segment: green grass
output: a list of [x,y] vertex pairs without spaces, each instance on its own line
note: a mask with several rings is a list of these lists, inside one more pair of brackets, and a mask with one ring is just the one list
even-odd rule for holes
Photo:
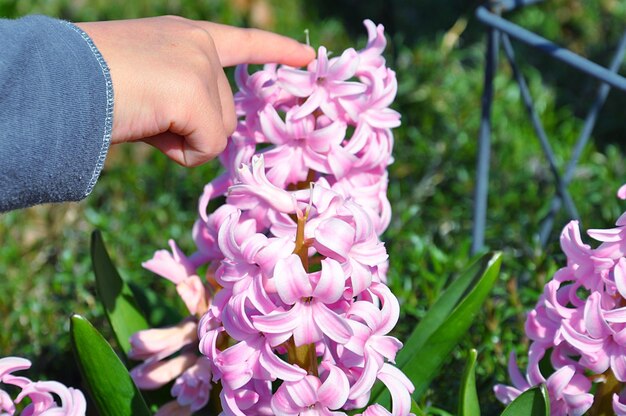
[[[395,214],[385,238],[390,257],[389,283],[402,302],[403,315],[396,332],[403,338],[453,276],[467,263],[469,257],[476,147],[483,68],[482,29],[461,1],[442,6],[427,0],[414,5],[394,0],[387,11],[372,6],[356,7],[348,0],[321,3],[318,9],[301,1],[286,2],[268,1],[273,21],[263,23],[278,31],[302,39],[302,30],[309,28],[313,45],[323,44],[336,51],[364,43],[364,30],[357,26],[365,13],[375,21],[384,20],[389,30],[388,65],[397,71],[399,90],[395,108],[403,114],[403,126],[395,131],[395,163],[391,166],[389,195]],[[77,370],[69,367],[69,315],[74,312],[84,315],[110,337],[101,309],[96,300],[87,243],[94,227],[102,230],[110,252],[123,277],[173,297],[172,287],[139,266],[172,237],[188,252],[193,248],[190,232],[196,216],[196,202],[204,184],[216,175],[215,163],[188,170],[175,165],[159,153],[141,145],[125,145],[114,150],[92,196],[78,204],[37,207],[0,216],[0,312],[4,325],[0,337],[0,356],[14,354],[34,359],[36,368],[30,375],[55,378],[78,386]],[[496,80],[488,223],[486,241],[491,249],[505,250],[503,272],[494,292],[466,340],[434,383],[426,400],[454,412],[464,353],[471,347],[478,349],[477,382],[484,415],[501,409],[490,390],[495,382],[506,382],[506,360],[511,350],[524,354],[523,324],[526,311],[534,305],[544,283],[564,261],[557,244],[558,230],[568,219],[559,213],[552,241],[546,250],[541,250],[535,237],[555,189],[550,174],[507,67],[502,64]],[[586,228],[609,227],[626,206],[614,197],[618,186],[625,181],[623,97],[614,93],[603,110],[593,142],[585,149],[570,189]],[[594,82],[582,81],[562,66],[550,63],[533,51],[517,47],[518,53],[537,66],[523,68],[561,169],[565,164],[582,124],[581,118],[593,95]],[[615,44],[626,10],[623,2],[606,1],[580,14],[581,0],[561,0],[513,14],[515,20],[604,63],[610,46]],[[258,15],[237,7],[236,2],[150,1],[96,1],[80,6],[76,1],[0,1],[0,14],[17,16],[28,13],[45,13],[75,20],[132,17],[171,13],[241,25],[262,23]],[[469,23],[456,45],[444,34],[460,17]],[[410,16],[418,16],[423,26],[412,24]]]

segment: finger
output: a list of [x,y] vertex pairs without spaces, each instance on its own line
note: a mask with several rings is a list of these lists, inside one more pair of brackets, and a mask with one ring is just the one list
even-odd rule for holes
[[148,138],[142,139],[142,141],[156,148],[166,155],[166,156],[182,166],[187,166],[186,164],[184,152],[184,139],[183,137],[170,132],[166,132]]
[[233,94],[228,80],[225,74],[222,70],[219,70],[217,83],[219,92],[221,107],[222,119],[225,133],[228,137],[235,131],[237,123]]
[[285,64],[292,66],[302,66],[308,64],[315,56],[314,49],[288,37],[257,29],[245,29],[209,22],[196,21],[199,25],[209,32],[214,41],[222,66],[232,66],[244,63],[256,64],[273,63]]

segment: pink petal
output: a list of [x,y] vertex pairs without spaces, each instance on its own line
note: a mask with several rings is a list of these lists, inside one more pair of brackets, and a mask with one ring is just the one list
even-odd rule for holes
[[619,354],[621,355],[611,355],[610,360],[610,366],[617,380],[621,382],[626,382],[626,356]]
[[367,90],[367,86],[359,82],[346,82],[342,81],[340,82],[332,82],[328,87],[328,94],[331,99],[335,99],[339,97],[344,97],[362,94]]
[[289,310],[285,312],[275,311],[267,315],[257,315],[252,317],[255,329],[265,333],[278,334],[292,331],[301,325],[303,305],[298,302]]
[[351,171],[355,165],[358,160],[358,158],[348,151],[341,146],[335,145],[332,149],[328,156],[328,165],[331,171],[337,179],[341,179]]
[[268,104],[259,114],[259,121],[263,133],[271,143],[278,144],[282,144],[286,142],[290,139],[284,122],[272,105]]
[[297,406],[304,408],[308,407],[317,403],[318,399],[317,392],[321,384],[318,378],[310,375],[309,375],[296,382],[288,382],[284,383],[286,391]]
[[578,333],[567,321],[563,321],[562,328],[562,334],[566,341],[581,352],[585,354],[593,354],[603,349],[604,339],[594,339],[582,334]]
[[276,289],[281,300],[287,304],[295,304],[300,298],[312,296],[312,287],[308,276],[304,268],[300,259],[297,255],[293,254],[288,257],[277,262],[274,272],[274,277],[276,284]]
[[354,228],[344,221],[336,218],[330,218],[319,224],[315,231],[315,248],[323,255],[335,258],[340,261],[346,261],[354,241],[355,232]]
[[384,364],[378,376],[379,379],[386,385],[390,392],[392,397],[392,416],[402,416],[406,415],[410,412],[411,402],[411,398],[410,393],[412,393],[414,389],[412,384],[402,372],[396,368],[388,364]]
[[1,414],[6,414],[10,416],[15,414],[16,407],[11,397],[10,397],[8,393],[3,390],[0,390],[0,412],[5,412]]
[[623,230],[620,228],[615,228],[611,229],[591,229],[587,230],[587,234],[593,238],[599,241],[606,242],[618,242],[622,240],[622,236]]
[[372,336],[369,342],[370,347],[379,354],[385,357],[391,362],[395,362],[395,357],[398,351],[402,348],[403,344],[399,340],[394,337],[390,336]]
[[617,416],[618,415],[626,415],[626,404],[622,403],[617,393],[613,394],[612,403],[613,409]]
[[132,335],[130,339],[131,349],[128,356],[134,360],[145,360],[151,358],[154,360],[159,360],[168,356],[179,350],[184,346],[197,340],[197,324],[190,320],[185,320],[173,327],[143,330]]
[[372,280],[372,268],[365,266],[358,262],[351,259],[350,258],[349,263],[351,271],[350,272],[350,285],[352,289],[350,296],[357,296],[363,291],[370,287]]
[[185,304],[190,314],[195,315],[200,310],[205,310],[208,301],[206,297],[206,288],[197,275],[193,275],[177,284],[176,288],[179,295]]
[[295,109],[291,116],[295,119],[299,119],[313,113],[317,109],[318,109],[322,102],[325,102],[327,98],[327,92],[322,88],[316,88],[314,91],[300,107]]
[[619,199],[626,200],[626,184],[623,184],[618,190],[617,195]]
[[47,402],[48,398],[41,395],[53,394],[59,397],[61,401],[61,406],[53,406],[45,411],[42,415],[47,414],[53,415],[55,414],[67,416],[84,416],[86,413],[86,401],[83,395],[80,391],[66,386],[56,381],[38,381],[25,386],[16,399],[16,403],[21,401],[24,397],[29,396],[32,401],[32,406],[37,408],[39,396]]
[[516,361],[516,357],[515,352],[512,351],[509,356],[508,367],[508,371],[509,377],[516,389],[524,391],[530,388],[530,386],[526,379],[522,375]]
[[183,406],[179,404],[176,400],[167,403],[160,407],[158,411],[156,412],[154,416],[191,416],[193,412],[192,411],[189,406]]
[[345,322],[345,318],[343,318],[338,315],[321,302],[313,301],[312,303],[313,315],[313,319],[322,332],[324,334],[334,341],[340,344],[346,344],[352,335],[352,331],[349,325]]
[[322,268],[319,280],[312,295],[317,299],[327,304],[330,304],[335,302],[341,298],[345,287],[345,277],[341,265],[336,261],[330,258],[327,258],[321,261]]
[[135,383],[140,389],[151,390],[156,389],[164,385],[173,380],[181,374],[188,368],[194,364],[197,359],[196,354],[189,352],[168,360],[160,361],[146,362],[136,367],[131,370],[131,375]]
[[363,114],[363,120],[367,123],[372,127],[382,129],[390,128],[394,128],[400,126],[401,124],[400,120],[401,116],[397,111],[387,108],[373,110],[372,109]]
[[325,362],[320,366],[328,371],[328,376],[319,389],[317,393],[318,399],[320,403],[328,408],[333,410],[341,408],[345,403],[347,401],[350,388],[350,385],[346,374],[337,367],[329,363]]
[[13,372],[27,369],[31,367],[31,362],[26,359],[18,357],[5,357],[0,359],[0,382],[7,375]]
[[521,394],[521,391],[513,387],[508,386],[500,384],[494,385],[494,392],[497,399],[501,402],[506,405],[511,402]]
[[283,66],[277,70],[277,78],[280,86],[290,93],[298,97],[307,97],[312,93],[315,85],[315,74],[305,71]]
[[348,318],[354,319],[353,317],[355,316],[359,318],[368,326],[371,332],[377,332],[381,322],[381,312],[379,308],[371,302],[367,301],[356,301],[351,305],[347,315]]
[[391,416],[391,413],[386,409],[382,406],[378,404],[374,404],[366,408],[365,411],[359,416]]
[[379,327],[376,332],[379,334],[387,334],[394,328],[399,318],[400,307],[398,300],[387,286],[381,283],[374,283],[370,286],[370,290],[378,296],[382,303],[381,315],[382,319]]
[[595,338],[601,338],[613,333],[611,329],[603,318],[603,312],[601,308],[601,296],[599,292],[593,292],[586,301],[584,311],[584,316],[585,328],[590,335]]
[[618,261],[613,270],[614,280],[618,291],[622,297],[626,298],[626,258],[622,257]]
[[328,70],[328,77],[334,80],[346,80],[354,76],[359,63],[359,54],[352,48],[350,48],[345,50],[339,58],[335,58],[331,60],[331,64]]
[[347,127],[346,124],[340,121],[336,121],[327,126],[316,130],[309,134],[307,138],[307,145],[311,147],[315,152],[326,153],[330,150],[332,144],[340,144],[344,139]]
[[143,267],[177,284],[184,279],[191,275],[195,274],[195,269],[191,263],[178,247],[173,240],[169,240],[169,244],[173,253],[166,250],[160,250],[155,253],[152,259],[142,263]]
[[307,371],[295,365],[287,363],[279,358],[272,350],[267,343],[264,343],[259,359],[260,361],[260,365],[271,374],[274,378],[278,378],[285,381],[298,381],[307,375]]
[[373,356],[370,354],[364,359],[364,366],[362,372],[357,380],[352,386],[349,393],[349,399],[353,400],[365,394],[370,391],[376,380],[376,378],[383,364],[383,360],[379,357]]
[[[293,336],[295,345],[300,346],[317,342],[323,338],[324,332],[317,323],[318,316],[314,316],[314,312],[311,303],[301,304],[299,323],[293,330]],[[315,311],[315,315],[319,314]]]
[[240,391],[236,392],[229,388],[225,387],[220,394],[221,403],[228,415],[239,416],[249,416],[240,409],[242,408],[246,409],[252,406],[259,400],[259,396],[256,392],[252,392],[248,390]]
[[549,377],[546,384],[548,391],[552,393],[555,397],[560,398],[562,392],[566,387],[576,372],[573,366],[565,366],[554,373]]
[[272,184],[267,178],[265,172],[265,165],[263,155],[255,155],[252,160],[252,171],[248,165],[242,165],[238,171],[238,176],[240,183],[234,185],[229,188],[228,195],[228,201],[233,204],[243,209],[250,209],[255,207],[259,203],[259,199],[267,204],[272,208],[280,212],[289,213],[294,213],[294,199],[290,193]]

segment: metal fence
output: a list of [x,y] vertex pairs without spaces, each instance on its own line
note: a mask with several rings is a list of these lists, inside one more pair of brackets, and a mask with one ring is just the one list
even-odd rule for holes
[[[514,9],[538,3],[543,0],[493,0],[477,9],[476,14],[479,21],[486,25],[487,37],[484,79],[484,87],[481,104],[481,116],[477,162],[476,182],[474,194],[474,215],[472,253],[483,250],[486,222],[489,173],[489,162],[491,150],[491,111],[494,94],[494,79],[498,66],[499,51],[502,50],[520,90],[521,96],[555,182],[556,192],[552,200],[550,210],[540,226],[539,239],[542,247],[548,242],[554,223],[555,216],[563,207],[571,219],[578,219],[577,209],[567,189],[582,151],[587,143],[597,120],[600,111],[611,88],[616,88],[626,93],[626,78],[618,74],[626,49],[626,30],[622,36],[609,67],[605,68],[505,19],[502,15]],[[580,135],[572,150],[571,156],[563,172],[559,171],[550,143],[534,105],[528,86],[516,60],[511,39],[527,44],[537,50],[598,80],[599,84],[595,98],[588,112]]]

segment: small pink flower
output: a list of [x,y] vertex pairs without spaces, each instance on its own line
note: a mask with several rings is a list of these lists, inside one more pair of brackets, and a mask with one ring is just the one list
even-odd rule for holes
[[310,374],[298,381],[283,383],[274,395],[271,402],[272,408],[276,415],[286,416],[293,415],[343,415],[343,412],[333,412],[332,410],[340,409],[347,400],[349,387],[348,379],[344,373],[331,364],[323,363],[322,367],[326,370],[327,377],[324,382]]
[[[22,390],[13,401],[6,391],[0,390],[0,409],[3,415],[13,415],[16,410],[15,403],[19,403],[26,397],[30,398],[30,403],[23,410],[21,414],[31,416],[50,416],[55,415],[82,416],[86,415],[86,400],[81,391],[64,385],[55,381],[41,381],[33,382],[27,378],[12,375],[13,372],[28,369],[31,365],[30,361],[19,357],[6,357],[0,359],[0,382],[18,387]],[[53,394],[60,399],[60,406],[56,401]]]
[[258,156],[253,156],[251,169],[248,165],[242,165],[238,171],[238,183],[230,187],[228,193],[229,202],[241,209],[248,209],[253,208],[258,205],[261,201],[267,204],[269,208],[285,213],[296,213],[296,205],[295,196],[288,192],[272,184],[267,178],[265,172],[265,165],[263,155]]
[[318,58],[309,65],[308,71],[299,70],[285,67],[278,69],[278,81],[281,87],[297,97],[308,97],[306,101],[294,115],[295,118],[300,118],[310,114],[318,108],[333,120],[337,120],[339,116],[337,105],[334,99],[341,97],[356,95],[365,92],[366,87],[363,83],[347,81],[355,75],[359,62],[359,57],[356,51],[351,48],[344,51],[340,57],[328,59],[328,53],[325,47],[321,46],[318,50]]
[[[31,404],[26,407],[22,413],[29,414],[33,416],[61,415],[68,416],[81,416],[86,414],[86,401],[81,391],[71,388],[69,388],[55,381],[41,381],[31,383],[24,387],[16,399],[16,403],[28,396],[31,400]],[[59,407],[50,395],[53,394],[60,398],[61,402]]]
[[129,352],[129,358],[136,360],[145,360],[156,361],[164,358],[178,351],[185,346],[190,344],[197,340],[197,323],[190,320],[184,320],[175,326],[167,328],[151,329],[140,331],[132,335],[130,339],[131,349]]
[[158,389],[176,378],[190,367],[194,365],[197,359],[197,355],[192,352],[185,352],[178,356],[170,359],[159,361],[147,361],[135,367],[131,371],[131,375],[138,388],[146,390],[151,390]]
[[308,275],[305,271],[298,256],[292,255],[287,258],[278,262],[275,269],[276,286],[280,299],[287,305],[291,306],[287,311],[278,310],[267,315],[261,315],[253,317],[253,321],[256,328],[263,332],[272,334],[289,333],[293,335],[296,346],[313,343],[321,340],[325,336],[341,344],[348,342],[352,334],[352,330],[343,317],[339,315],[326,305],[338,301],[342,296],[345,278],[342,270],[338,263],[330,259],[322,260],[322,271],[314,276],[319,279],[314,288]]
[[171,253],[166,250],[160,250],[155,253],[153,258],[143,263],[142,266],[147,269],[169,280],[175,284],[177,284],[186,279],[191,275],[195,274],[195,267],[186,257],[173,240],[169,240],[169,244],[171,248]]
[[175,400],[167,403],[159,408],[159,409],[155,414],[155,416],[191,416],[193,413],[189,406],[184,406],[180,404]]
[[212,387],[211,382],[211,364],[205,357],[199,357],[195,364],[183,372],[176,380],[171,390],[172,396],[176,398],[178,403],[183,407],[188,406],[192,412],[202,409],[208,402],[210,393]]

